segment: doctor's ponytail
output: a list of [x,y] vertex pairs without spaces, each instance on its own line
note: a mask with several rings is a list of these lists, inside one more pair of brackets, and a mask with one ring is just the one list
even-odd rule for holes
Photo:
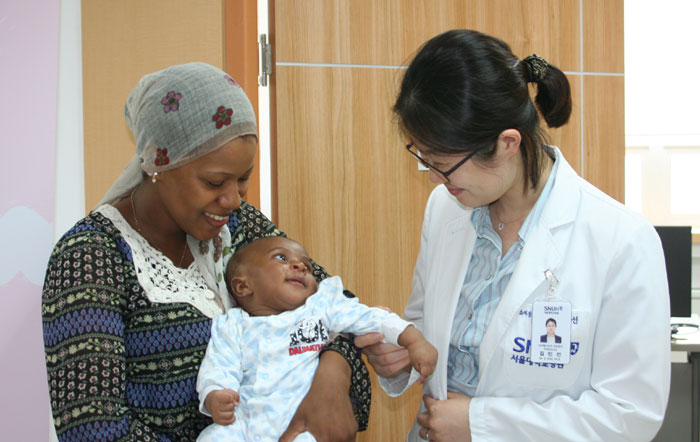
[[[571,113],[571,95],[568,80],[560,70],[537,55],[527,57],[521,61],[512,52],[509,46],[500,39],[472,30],[458,29],[445,32],[432,38],[421,47],[406,70],[393,110],[402,131],[423,148],[439,154],[458,154],[475,152],[474,160],[487,164],[495,154],[497,138],[505,129],[517,129],[521,135],[521,155],[525,173],[525,184],[535,188],[539,182],[545,155],[554,156],[546,144],[545,134],[540,127],[538,108],[549,127],[560,127],[567,122]],[[537,88],[536,107],[530,97],[528,83],[535,83]]]
[[535,54],[533,54],[516,63],[516,67],[520,66],[526,81],[537,84],[537,93],[535,101],[539,110],[549,127],[555,128],[560,127],[567,123],[571,114],[572,107],[570,85],[564,73],[555,66],[551,65],[543,58]]

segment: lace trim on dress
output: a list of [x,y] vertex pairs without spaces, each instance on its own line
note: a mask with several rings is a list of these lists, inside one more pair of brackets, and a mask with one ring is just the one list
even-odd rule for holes
[[[109,219],[121,233],[131,249],[133,262],[138,280],[149,300],[154,303],[186,303],[191,305],[208,317],[212,318],[223,313],[222,299],[226,298],[226,292],[221,293],[221,285],[214,281],[211,288],[207,281],[207,274],[216,274],[218,269],[204,270],[200,269],[201,264],[208,261],[215,265],[214,259],[203,259],[201,252],[192,248],[193,238],[188,237],[188,243],[195,260],[187,269],[178,268],[170,259],[155,248],[128,223],[117,209],[111,205],[103,204],[95,210]],[[218,260],[220,266],[223,260]]]

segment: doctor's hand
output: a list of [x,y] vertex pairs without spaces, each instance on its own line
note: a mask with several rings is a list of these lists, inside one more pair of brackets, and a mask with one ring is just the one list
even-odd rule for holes
[[371,333],[363,335],[356,336],[353,343],[359,348],[363,349],[363,354],[367,355],[367,360],[372,366],[377,374],[384,377],[391,377],[395,376],[403,370],[410,370],[410,360],[408,350],[394,345],[381,342],[384,337],[381,333]]
[[426,407],[426,411],[418,415],[417,420],[418,424],[422,427],[419,433],[420,437],[428,441],[439,442],[464,441],[471,442],[470,426],[469,419],[469,407],[472,398],[462,394],[448,391],[446,400],[438,401],[427,395],[422,396]]

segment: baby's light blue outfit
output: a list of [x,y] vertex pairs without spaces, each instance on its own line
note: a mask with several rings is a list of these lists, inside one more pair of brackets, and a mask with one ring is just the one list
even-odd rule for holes
[[[395,314],[360,304],[357,298],[346,298],[343,293],[342,280],[337,276],[323,280],[315,294],[308,298],[305,304],[297,309],[272,316],[252,317],[240,308],[234,308],[213,320],[211,338],[198,375],[197,386],[200,402],[200,411],[209,415],[204,405],[205,397],[214,390],[229,389],[237,391],[241,398],[235,411],[236,421],[227,427],[216,424],[209,425],[199,436],[198,441],[277,441],[286,429],[298,406],[310,388],[319,360],[319,352],[332,333],[345,333],[362,334],[372,332],[383,332],[386,342],[397,345],[398,337],[409,324]],[[314,441],[313,435],[307,432],[297,436],[296,441]]]

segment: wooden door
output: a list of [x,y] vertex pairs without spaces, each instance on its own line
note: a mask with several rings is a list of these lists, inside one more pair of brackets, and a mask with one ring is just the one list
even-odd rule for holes
[[116,2],[105,2],[98,0],[85,0],[81,2],[82,22],[83,88],[85,195],[87,212],[92,210],[121,172],[124,166],[136,152],[134,138],[125,123],[123,109],[129,93],[143,75],[177,64],[195,61],[205,62],[223,68],[224,42],[223,1],[199,2],[195,5],[189,0],[156,0],[145,2],[138,0],[124,0]]
[[[418,251],[424,206],[432,187],[425,172],[418,171],[416,163],[405,151],[391,109],[404,68],[421,43],[438,33],[453,28],[472,28],[503,38],[521,58],[535,52],[557,65],[569,75],[574,95],[574,111],[569,125],[550,134],[574,168],[588,179],[620,200],[624,194],[624,135],[622,53],[622,0],[315,0],[270,0],[270,24],[274,66],[270,89],[273,99],[273,219],[289,236],[300,241],[330,273],[340,275],[346,286],[368,305],[383,305],[401,313],[410,294],[412,272]],[[373,399],[369,430],[357,437],[361,441],[403,441],[418,409],[420,390],[417,385],[401,398],[390,399],[379,387],[373,374]]]
[[[175,64],[202,61],[224,69],[236,78],[246,92],[257,112],[257,85],[256,0],[226,0],[212,1],[168,0],[103,2],[98,0],[85,0],[81,2],[82,22],[84,122],[85,199],[88,212],[94,207],[121,172],[123,167],[136,151],[133,138],[124,121],[123,108],[129,93],[143,75]],[[259,202],[259,177],[256,169],[252,175],[247,200],[257,206]]]

